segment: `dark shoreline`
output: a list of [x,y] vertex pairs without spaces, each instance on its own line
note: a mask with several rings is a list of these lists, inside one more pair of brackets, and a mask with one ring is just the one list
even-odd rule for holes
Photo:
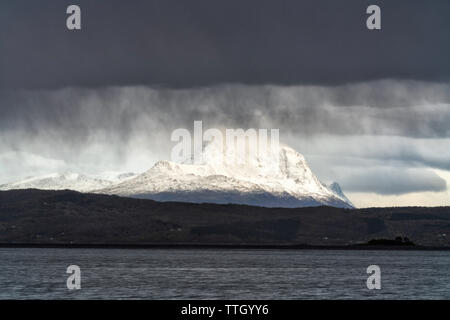
[[54,248],[77,249],[150,249],[208,249],[212,250],[217,249],[237,249],[266,250],[270,249],[275,250],[373,250],[396,251],[400,250],[405,251],[449,251],[450,247],[422,246],[394,246],[372,245],[361,244],[359,245],[328,245],[330,246],[318,245],[290,244],[283,245],[279,244],[201,244],[183,243],[171,244],[167,243],[139,244],[69,244],[57,243],[53,244],[47,243],[0,243],[0,248]]

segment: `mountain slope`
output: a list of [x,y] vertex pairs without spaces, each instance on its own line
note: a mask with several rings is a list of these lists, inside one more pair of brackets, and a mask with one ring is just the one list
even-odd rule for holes
[[336,195],[344,201],[353,206],[352,202],[349,200],[343,192],[340,186],[337,182],[334,182],[327,186],[335,195]]
[[82,174],[71,172],[64,172],[62,173],[54,173],[42,176],[30,177],[11,183],[0,185],[0,190],[30,189],[53,190],[61,190],[68,189],[76,191],[85,192],[101,189],[123,181],[135,175],[127,172],[126,174],[120,173],[108,173],[102,176],[94,177]]

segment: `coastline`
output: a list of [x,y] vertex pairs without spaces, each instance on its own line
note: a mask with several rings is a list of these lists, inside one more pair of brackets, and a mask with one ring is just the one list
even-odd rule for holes
[[423,246],[417,245],[413,246],[391,245],[393,246],[360,244],[356,245],[318,245],[296,244],[226,244],[215,243],[213,244],[195,243],[161,243],[133,244],[115,243],[117,244],[93,243],[92,244],[80,243],[76,244],[74,243],[0,243],[0,248],[50,248],[73,249],[181,249],[185,250],[200,249],[206,249],[210,250],[219,249],[235,249],[258,250],[349,250],[370,251],[374,250],[387,251],[450,251],[450,247],[446,246]]

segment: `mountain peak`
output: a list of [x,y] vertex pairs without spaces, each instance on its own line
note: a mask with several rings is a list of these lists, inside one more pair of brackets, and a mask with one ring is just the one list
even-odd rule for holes
[[352,202],[347,198],[343,192],[341,187],[337,182],[333,182],[327,187],[343,200],[353,206]]

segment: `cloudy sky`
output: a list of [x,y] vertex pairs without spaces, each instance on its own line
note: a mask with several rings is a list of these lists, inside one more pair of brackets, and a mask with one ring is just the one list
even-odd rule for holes
[[[0,184],[26,176],[70,169],[90,173],[113,170],[141,171],[149,168],[157,160],[169,158],[171,148],[170,133],[178,127],[192,128],[194,120],[203,120],[204,127],[237,128],[279,128],[281,140],[305,155],[315,173],[324,181],[338,181],[351,200],[358,206],[425,205],[450,205],[450,40],[450,1],[361,1],[337,1],[261,0],[123,1],[3,0],[0,4]],[[66,29],[66,7],[74,2],[82,8],[82,30],[70,31]],[[366,28],[366,8],[370,3],[381,6],[382,30],[371,31]]]

